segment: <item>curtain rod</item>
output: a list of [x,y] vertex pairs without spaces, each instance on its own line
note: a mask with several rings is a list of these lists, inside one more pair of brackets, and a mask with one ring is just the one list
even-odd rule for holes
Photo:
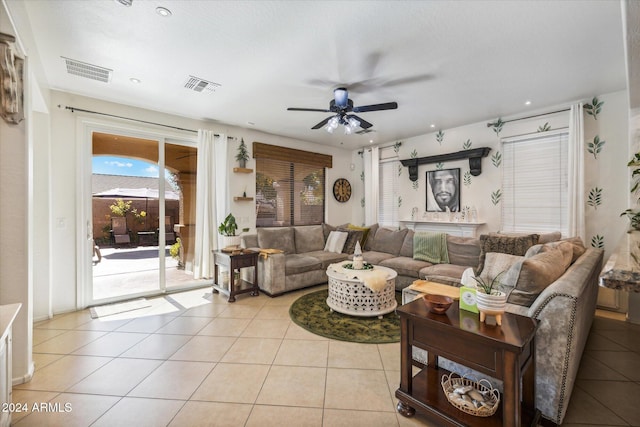
[[[565,109],[534,115],[519,118],[501,121],[502,124],[516,121],[529,119],[544,116],[558,113],[568,111],[570,111],[570,108],[565,108]],[[489,122],[491,123],[487,123],[487,127],[489,127],[496,126],[496,122]]]
[[[65,109],[69,110],[73,112],[77,111],[111,117],[133,121],[148,124],[160,126],[177,130],[188,131],[188,132],[197,133],[198,131],[196,130],[178,127],[159,123],[136,119],[105,113],[89,110],[79,108],[75,107],[65,106]],[[231,139],[235,139],[235,137],[228,136],[227,138]],[[61,109],[61,104],[57,106]],[[213,134],[216,136],[221,136],[218,134]]]

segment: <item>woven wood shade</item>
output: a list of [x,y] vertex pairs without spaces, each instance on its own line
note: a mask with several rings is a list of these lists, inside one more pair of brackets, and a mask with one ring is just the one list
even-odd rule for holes
[[319,167],[323,167],[332,168],[332,156],[323,154],[294,149],[257,142],[253,142],[253,158],[258,158],[285,161],[295,163],[302,163]]

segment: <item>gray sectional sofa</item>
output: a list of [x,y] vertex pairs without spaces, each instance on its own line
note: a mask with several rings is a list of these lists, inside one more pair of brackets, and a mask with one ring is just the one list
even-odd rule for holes
[[[256,234],[246,235],[242,238],[244,247],[257,250],[269,248],[283,250],[282,254],[271,254],[258,260],[258,280],[261,291],[270,296],[275,296],[294,290],[327,282],[326,271],[329,264],[339,262],[351,258],[353,251],[348,239],[346,246],[350,246],[346,253],[324,252],[325,242],[330,232],[336,230],[348,231],[350,235],[349,239],[358,239],[363,236],[362,231],[341,226],[335,227],[323,223],[323,225],[268,228],[259,228]],[[447,246],[450,264],[435,264],[429,262],[413,259],[413,231],[408,229],[394,230],[380,227],[376,224],[369,228],[367,238],[363,246],[363,256],[365,261],[375,265],[380,265],[394,269],[398,273],[395,290],[399,291],[419,279],[437,280],[447,283],[458,281],[466,267],[477,267],[480,254],[480,243],[478,238],[447,236]]]
[[[536,319],[538,323],[536,338],[536,405],[545,418],[557,424],[562,423],[572,392],[581,358],[595,312],[598,289],[598,278],[602,265],[603,251],[595,248],[583,248],[582,243],[573,241],[573,251],[570,256],[565,252],[553,252],[555,259],[569,257],[569,263],[552,282],[537,293],[529,293],[527,304],[507,303],[507,311]],[[413,230],[393,230],[371,226],[363,250],[364,261],[394,269],[397,273],[396,290],[400,291],[417,279],[427,279],[458,287],[463,271],[470,267],[496,268],[492,263],[498,258],[490,255],[515,249],[524,251],[513,256],[521,263],[534,261],[532,249],[549,246],[552,251],[558,235],[537,236],[523,248],[504,243],[499,236],[472,238],[447,236],[448,264],[434,264],[413,259]],[[258,278],[261,290],[269,295],[275,296],[289,291],[327,282],[325,270],[329,264],[350,258],[350,254],[323,251],[327,236],[335,227],[324,225],[270,229],[258,229],[257,234],[244,236],[244,246],[250,248],[277,248],[285,252],[259,259]],[[552,269],[543,261],[528,273],[536,277],[542,276]],[[458,366],[444,366],[464,374],[465,368]]]

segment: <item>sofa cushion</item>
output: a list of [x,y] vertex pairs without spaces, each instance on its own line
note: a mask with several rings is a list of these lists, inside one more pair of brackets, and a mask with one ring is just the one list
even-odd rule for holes
[[294,229],[291,227],[284,227],[280,228],[257,228],[258,242],[260,248],[280,249],[286,254],[292,254],[296,252]]
[[363,253],[363,257],[364,261],[375,265],[379,265],[382,261],[387,259],[394,258],[394,255],[384,252],[368,251]]
[[567,242],[571,244],[573,250],[572,263],[574,262],[587,251],[581,238],[579,237],[572,237],[570,238],[563,239],[558,242],[554,242],[554,244],[557,243]]
[[539,234],[533,234],[522,236],[510,236],[495,234],[484,234],[480,236],[481,252],[476,272],[476,275],[479,275],[484,267],[485,257],[487,253],[492,252],[506,253],[511,255],[524,256],[528,249],[532,246],[538,244]]
[[480,245],[480,241],[478,238],[451,236],[453,235],[447,235],[447,248],[450,264],[459,265],[470,267],[477,268],[479,262],[481,250]]
[[399,255],[403,257],[413,257],[413,241],[415,233],[414,231],[409,229],[406,235],[401,248]]
[[408,230],[406,229],[398,230],[394,230],[387,228],[378,228],[374,237],[374,241],[372,243],[371,251],[384,252],[396,256],[398,256]]
[[360,227],[352,224],[348,224],[346,228],[353,230],[358,230],[363,232],[360,242],[362,248],[364,249],[364,247],[370,232],[370,227]]
[[421,269],[432,265],[431,263],[424,261],[416,260],[411,257],[407,257],[399,256],[380,261],[379,265],[387,267],[392,269],[396,271],[398,275],[419,278],[419,272]]
[[321,261],[314,257],[309,256],[305,254],[292,254],[285,257],[285,275],[298,274],[307,272],[315,270],[319,270],[322,268]]
[[368,251],[373,250],[372,247],[375,236],[376,233],[379,228],[379,224],[374,224],[369,227],[369,233],[367,238],[365,242],[365,247],[364,245],[363,250],[367,250]]
[[503,273],[500,278],[500,282],[505,284],[505,276],[507,272],[516,262],[521,261],[524,257],[515,255],[493,252],[486,253],[484,267],[480,276],[483,279],[490,282],[501,273]]
[[323,236],[324,234],[323,242],[327,242],[326,241],[331,231],[335,231],[336,229],[337,228],[333,226],[325,223],[322,224],[323,230]]
[[353,254],[357,243],[362,240],[363,230],[358,230],[350,229],[347,227],[339,227],[337,231],[347,232],[348,235],[346,241],[342,250],[342,253],[349,254]]
[[321,269],[326,270],[330,264],[340,262],[349,259],[349,255],[342,253],[338,253],[321,250],[322,251],[316,251],[305,253],[304,255],[318,259],[321,263]]
[[348,236],[348,232],[335,231],[331,231],[324,247],[324,250],[330,252],[341,253],[343,249],[345,243]]
[[322,250],[324,247],[324,240],[323,227],[320,225],[315,225],[313,226],[306,226],[294,227],[296,253],[300,254],[308,252]]
[[556,280],[562,276],[570,264],[572,255],[572,249],[569,244],[556,247],[546,246],[542,251],[535,255],[528,258],[524,258],[513,265],[504,276],[504,283],[513,287],[508,298],[509,303],[526,306],[530,306],[544,289]]

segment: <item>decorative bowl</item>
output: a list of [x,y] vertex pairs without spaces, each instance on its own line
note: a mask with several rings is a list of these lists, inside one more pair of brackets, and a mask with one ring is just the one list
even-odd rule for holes
[[426,294],[422,297],[426,306],[430,312],[437,314],[442,314],[446,312],[453,303],[453,299],[449,297],[441,295],[431,294]]

